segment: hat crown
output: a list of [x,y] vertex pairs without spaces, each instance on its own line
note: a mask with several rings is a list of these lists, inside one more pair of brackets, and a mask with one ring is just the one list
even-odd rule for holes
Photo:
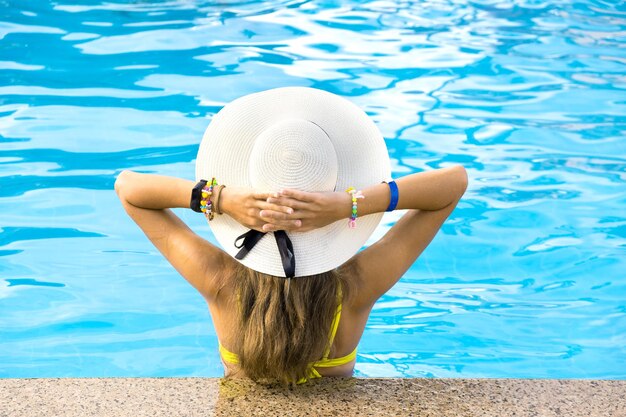
[[274,123],[259,134],[254,142],[254,146],[249,157],[249,180],[254,188],[269,191],[277,191],[284,188],[291,188],[311,192],[334,191],[337,183],[338,164],[336,150],[326,132],[316,124],[304,119],[291,118]]

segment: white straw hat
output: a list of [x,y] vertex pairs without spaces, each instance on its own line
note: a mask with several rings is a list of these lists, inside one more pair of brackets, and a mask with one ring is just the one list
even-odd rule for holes
[[[390,161],[382,135],[373,122],[358,106],[339,96],[322,90],[304,87],[283,87],[243,96],[226,105],[214,116],[203,137],[196,160],[196,180],[216,178],[219,183],[231,187],[250,187],[260,191],[274,192],[284,188],[292,188],[310,192],[343,191],[352,186],[358,190],[390,179]],[[308,232],[286,232],[293,245],[296,277],[317,274],[338,267],[358,252],[380,222],[383,213],[357,217],[356,228],[348,228],[348,218]],[[253,270],[281,277],[287,277],[273,231],[267,232],[240,262]],[[217,240],[233,258],[240,251],[234,241],[249,230],[227,215],[217,215],[209,224]]]

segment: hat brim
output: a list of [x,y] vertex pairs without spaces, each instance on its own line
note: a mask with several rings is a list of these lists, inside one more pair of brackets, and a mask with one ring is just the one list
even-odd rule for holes
[[[203,137],[196,160],[196,180],[216,178],[218,183],[233,187],[252,187],[250,176],[250,159],[255,140],[262,132],[274,124],[286,119],[299,118],[313,122],[324,130],[332,142],[337,155],[337,181],[334,191],[343,191],[351,186],[360,189],[388,180],[390,176],[390,165],[388,153],[382,135],[372,120],[357,106],[344,98],[322,90],[304,87],[282,87],[244,96],[226,105],[214,116]],[[356,254],[376,228],[382,217],[382,212],[357,218],[357,228],[348,228],[348,219],[338,221],[321,228],[306,232],[287,232],[293,244],[296,263],[296,277],[312,275],[330,270],[339,266]],[[246,266],[257,271],[275,276],[286,277],[274,237],[271,232],[265,235],[241,262]],[[216,216],[209,224],[217,240],[227,253],[234,257],[238,250],[234,245],[235,239],[248,230],[228,215]]]

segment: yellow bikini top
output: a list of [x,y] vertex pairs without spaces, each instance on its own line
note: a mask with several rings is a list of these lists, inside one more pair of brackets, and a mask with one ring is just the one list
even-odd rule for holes
[[[333,367],[345,364],[351,362],[356,358],[357,348],[347,355],[337,358],[328,359],[328,356],[338,328],[342,307],[341,302],[337,308],[332,324],[330,334],[329,343],[321,360],[311,363],[309,369],[309,373],[307,377],[302,379],[297,382],[299,384],[306,382],[308,379],[319,378],[323,376],[314,368],[319,367]],[[235,364],[239,364],[239,358],[237,354],[229,351],[218,341],[219,345],[219,351],[224,361],[228,363]]]

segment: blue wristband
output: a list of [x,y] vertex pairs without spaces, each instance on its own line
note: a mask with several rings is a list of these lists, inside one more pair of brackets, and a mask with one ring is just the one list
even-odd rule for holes
[[399,196],[398,188],[396,183],[394,182],[396,181],[390,181],[388,184],[390,189],[391,195],[391,197],[389,205],[386,211],[393,211],[396,207],[398,202]]

